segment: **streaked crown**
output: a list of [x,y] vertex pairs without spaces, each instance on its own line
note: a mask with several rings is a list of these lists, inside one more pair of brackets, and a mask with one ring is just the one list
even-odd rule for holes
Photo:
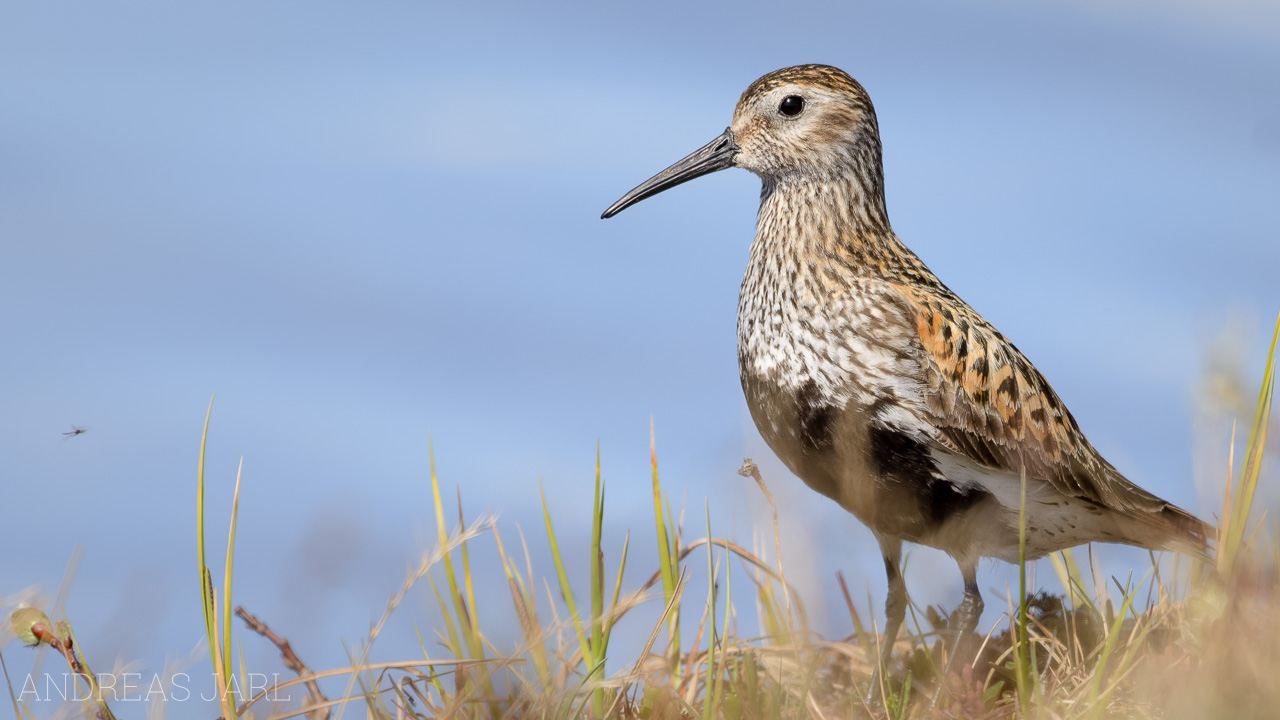
[[805,64],[780,69],[767,74],[753,82],[743,93],[740,102],[751,96],[766,93],[771,90],[788,85],[806,86],[823,89],[836,93],[843,93],[861,98],[869,105],[870,101],[865,89],[854,79],[844,71],[832,66],[817,64]]

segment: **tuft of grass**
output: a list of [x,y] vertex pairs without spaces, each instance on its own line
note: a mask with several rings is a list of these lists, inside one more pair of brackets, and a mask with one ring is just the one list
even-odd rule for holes
[[243,457],[239,463],[234,487],[232,513],[230,520],[223,577],[224,581],[223,602],[219,608],[218,589],[213,584],[211,572],[206,562],[205,521],[205,462],[209,428],[214,399],[211,395],[202,433],[197,478],[197,549],[201,586],[201,598],[207,641],[218,689],[218,697],[224,718],[239,719],[234,699],[231,653],[231,626],[232,622],[231,595],[235,540],[240,488],[243,466]]
[[[939,677],[940,614],[927,607],[925,627],[912,606],[913,633],[906,633],[878,691],[883,710],[865,704],[881,640],[855,607],[843,575],[836,578],[855,633],[847,639],[824,640],[809,629],[804,599],[785,579],[777,518],[755,538],[772,552],[752,551],[713,533],[713,510],[704,502],[704,536],[689,539],[660,478],[652,424],[650,455],[656,566],[638,569],[629,560],[630,534],[623,542],[614,566],[604,553],[607,489],[599,446],[593,475],[581,495],[557,499],[556,512],[576,512],[591,521],[587,547],[567,546],[557,537],[553,509],[539,486],[551,573],[538,575],[523,530],[503,533],[488,514],[467,523],[457,491],[456,525],[450,528],[432,447],[428,446],[435,545],[421,555],[364,639],[349,648],[347,666],[303,673],[236,703],[231,648],[232,572],[243,461],[237,470],[221,590],[212,581],[205,538],[205,463],[212,399],[202,433],[197,480],[197,548],[205,629],[223,718],[323,716],[336,707],[336,720],[352,700],[373,720],[577,718],[772,720],[799,718],[1027,718],[1270,717],[1280,699],[1280,538],[1254,506],[1262,473],[1274,384],[1278,320],[1238,475],[1230,468],[1212,566],[1172,564],[1172,572],[1153,555],[1151,568],[1114,579],[1089,552],[1087,567],[1068,551],[1050,557],[1064,594],[1053,595],[1030,588],[1026,557],[1026,475],[1021,473],[1018,589],[1007,594],[1007,613],[988,633],[972,665],[950,678]],[[376,642],[416,584],[427,581],[440,616],[417,631],[420,654],[410,659],[374,657]],[[499,610],[479,614],[477,595],[494,584],[505,585],[518,637],[505,644],[486,634]],[[14,634],[65,649],[75,648],[69,624],[49,622],[43,613],[21,612],[26,628]],[[342,692],[309,693],[307,704],[283,711],[258,707],[280,689],[346,681]],[[645,642],[639,654],[621,658],[612,650],[619,633]],[[588,586],[575,588],[568,570],[586,554]],[[741,469],[773,504],[759,469],[747,460]],[[694,599],[687,591],[692,579],[706,577],[707,597]],[[656,620],[644,622],[631,611],[646,605],[659,612]],[[10,688],[16,715],[35,717]],[[63,652],[73,670],[84,659],[73,650]],[[753,605],[755,622],[744,621],[737,610]],[[115,720],[104,703],[93,710],[103,720]],[[493,535],[495,554],[482,539]]]

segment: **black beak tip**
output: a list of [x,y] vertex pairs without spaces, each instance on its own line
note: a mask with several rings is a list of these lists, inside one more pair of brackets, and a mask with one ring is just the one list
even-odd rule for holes
[[730,167],[738,150],[731,129],[727,128],[722,134],[704,146],[634,188],[608,208],[601,214],[601,219],[611,218],[625,209],[647,198],[698,177]]
[[628,202],[624,204],[622,200],[619,201],[610,206],[601,214],[600,219],[604,220],[609,219],[615,216],[634,203]]

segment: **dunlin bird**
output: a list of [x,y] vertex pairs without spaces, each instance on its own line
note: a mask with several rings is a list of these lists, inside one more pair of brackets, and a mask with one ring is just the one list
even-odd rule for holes
[[758,220],[738,303],[738,357],[742,386],[755,424],[771,448],[805,484],[834,500],[868,526],[877,538],[889,579],[882,661],[887,659],[903,619],[907,598],[899,567],[903,540],[941,549],[957,560],[965,592],[952,620],[957,639],[973,633],[984,605],[974,575],[982,556],[1018,563],[1022,472],[1026,479],[1026,554],[1029,559],[1094,540],[1205,555],[1209,527],[1194,516],[1130,482],[1094,449],[1049,383],[1012,343],[947,287],[894,235],[886,210],[878,121],[866,90],[844,71],[824,65],[804,65],[777,70],[753,82],[739,98],[730,127],[710,143],[633,189],[604,212],[605,219],[646,198],[697,177],[734,166],[752,171],[764,181]]

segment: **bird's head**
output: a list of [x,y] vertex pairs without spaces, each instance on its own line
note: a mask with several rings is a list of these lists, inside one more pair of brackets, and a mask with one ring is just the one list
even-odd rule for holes
[[730,127],[708,144],[638,186],[610,207],[601,217],[609,218],[631,205],[694,178],[731,167],[743,167],[770,182],[818,180],[852,173],[879,172],[880,146],[876,116],[868,94],[852,77],[837,68],[823,65],[799,65],[775,71],[756,80],[744,91],[736,106]]
[[862,86],[846,73],[834,67],[822,65],[803,65],[778,70],[759,79],[745,90],[736,106],[730,130],[738,149],[732,165],[747,169],[767,179],[818,177],[844,173],[857,159],[858,151],[869,143],[878,146],[878,127],[870,98]]

